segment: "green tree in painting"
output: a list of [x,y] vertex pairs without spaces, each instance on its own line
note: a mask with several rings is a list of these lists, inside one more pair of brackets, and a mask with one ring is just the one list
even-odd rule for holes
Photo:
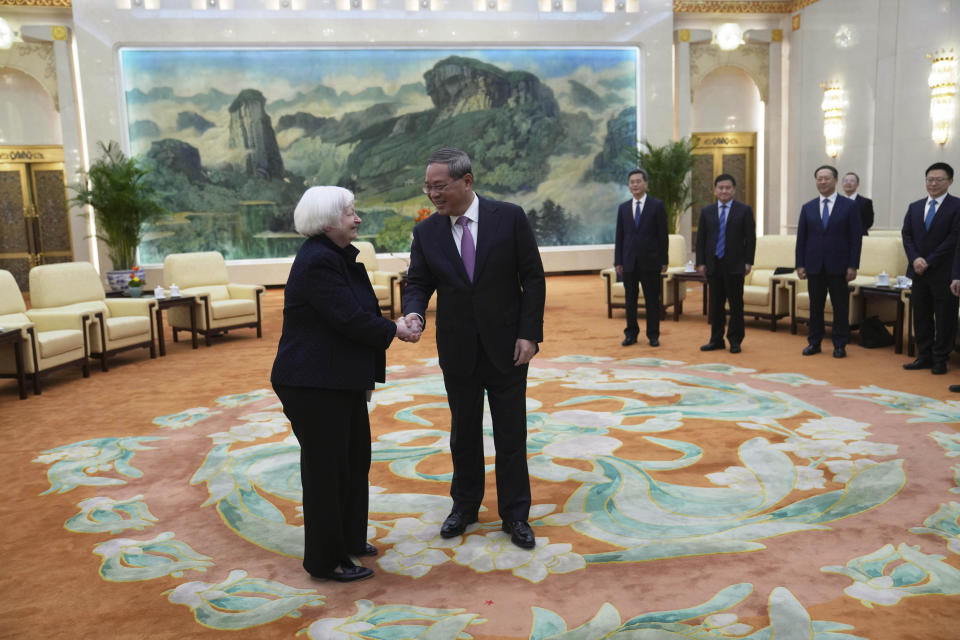
[[409,251],[411,242],[411,236],[415,223],[412,219],[397,215],[396,216],[386,219],[382,229],[376,237],[375,243],[378,250],[389,252],[402,252]]
[[648,173],[648,192],[653,196],[662,200],[667,211],[669,233],[676,233],[679,216],[692,205],[692,193],[688,175],[693,167],[693,150],[696,145],[696,138],[685,138],[678,141],[673,141],[661,146],[655,146],[644,140],[641,150],[636,151],[636,166],[643,168]]

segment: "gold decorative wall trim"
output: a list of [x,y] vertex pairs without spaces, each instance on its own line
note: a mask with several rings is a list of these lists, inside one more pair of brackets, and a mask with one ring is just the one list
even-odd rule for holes
[[53,8],[72,8],[72,0],[0,0],[0,7],[30,7]]
[[764,0],[756,1],[734,0],[674,0],[674,13],[712,13],[733,14],[792,13],[817,2],[819,0]]

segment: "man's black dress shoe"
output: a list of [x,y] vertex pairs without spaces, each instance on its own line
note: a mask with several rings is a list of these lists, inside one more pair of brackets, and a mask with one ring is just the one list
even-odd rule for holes
[[810,344],[802,350],[802,355],[807,356],[817,354],[821,352],[821,348],[819,344],[815,345],[814,344]]
[[740,345],[736,344],[731,344],[729,351],[734,354],[742,352],[741,351],[741,349]]
[[622,342],[622,346],[629,346],[636,343],[638,341],[637,340],[636,336],[626,336]]
[[310,574],[316,578],[326,579],[340,582],[350,582],[372,577],[374,573],[372,569],[354,564],[350,560],[340,561],[339,565],[336,569],[320,574]]
[[950,385],[949,387],[949,391],[956,393],[960,393],[960,384],[956,384],[954,385]]
[[478,519],[476,514],[469,515],[457,512],[451,512],[445,520],[441,528],[440,535],[446,539],[455,537],[464,533],[466,527],[470,524],[477,522]]
[[903,369],[908,370],[918,370],[923,369],[932,368],[933,364],[932,360],[922,358],[918,358],[910,363],[903,364]]
[[531,549],[535,547],[535,537],[531,527],[526,521],[503,521],[501,529],[505,532],[510,534],[512,543],[517,546],[526,549]]
[[658,347],[659,345],[659,341],[657,338],[653,338],[649,340],[649,343],[651,347]]
[[[711,342],[701,346],[700,350],[705,352],[709,351],[718,350],[723,350],[725,347],[724,343],[720,342],[721,343],[715,343]],[[731,346],[732,351],[733,346]]]
[[845,347],[835,347],[833,353],[833,358],[842,358],[846,357]]
[[944,362],[937,362],[932,365],[931,369],[931,373],[935,375],[941,375],[947,373],[947,364]]
[[377,556],[378,552],[377,548],[370,543],[366,543],[364,548],[361,551],[351,554],[358,557],[371,556]]

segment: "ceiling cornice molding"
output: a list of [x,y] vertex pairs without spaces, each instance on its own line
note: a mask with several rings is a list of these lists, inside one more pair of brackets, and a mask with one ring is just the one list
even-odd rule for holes
[[72,0],[0,0],[0,7],[35,8],[72,8]]
[[757,1],[739,0],[674,0],[674,13],[755,14],[768,14],[772,13],[781,14],[793,13],[817,2],[819,0],[761,0]]

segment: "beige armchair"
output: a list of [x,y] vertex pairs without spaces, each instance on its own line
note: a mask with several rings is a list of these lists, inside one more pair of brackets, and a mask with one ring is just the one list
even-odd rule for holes
[[[849,320],[851,327],[856,327],[866,315],[878,315],[886,324],[894,323],[897,317],[896,300],[890,299],[870,299],[875,306],[868,309],[866,301],[862,299],[859,290],[861,286],[876,284],[877,275],[884,272],[888,275],[891,283],[895,282],[897,276],[906,274],[907,259],[900,237],[891,235],[872,235],[863,237],[860,265],[857,277],[849,283],[851,287],[849,310]],[[797,333],[797,324],[809,322],[810,302],[806,282],[795,278],[792,282],[793,289],[791,306],[795,310],[791,322],[791,333]],[[825,306],[825,324],[831,324],[833,320],[833,308],[828,295]]]
[[30,316],[38,312],[80,315],[88,315],[92,321],[87,325],[86,335],[88,354],[101,360],[101,369],[107,372],[107,357],[121,351],[136,348],[148,348],[152,359],[156,357],[154,340],[155,330],[153,316],[156,303],[153,299],[133,298],[106,298],[101,278],[90,263],[83,261],[35,266],[29,273],[30,292],[32,308]]
[[[35,394],[41,395],[41,374],[70,365],[79,365],[84,377],[89,377],[88,347],[85,340],[86,326],[91,320],[88,314],[63,313],[55,311],[27,310],[15,279],[9,271],[0,270],[0,327],[7,329],[20,329],[23,340],[20,346],[24,371],[32,380]],[[16,377],[15,358],[12,350],[4,349],[0,354],[0,377]]]
[[[674,301],[673,288],[670,282],[670,278],[673,273],[682,272],[689,259],[689,254],[685,236],[678,234],[669,234],[668,239],[668,268],[663,280],[661,298],[663,303],[661,312],[665,316],[665,309],[676,304],[682,311],[682,303],[686,296],[686,285],[679,287],[678,299]],[[612,318],[612,309],[617,308],[625,308],[625,295],[623,283],[617,281],[615,267],[601,270],[600,275],[603,280],[606,297],[608,318]],[[642,289],[638,292],[638,307],[645,308],[645,304]]]
[[770,331],[776,331],[778,320],[790,314],[790,301],[789,290],[780,277],[773,274],[778,267],[792,268],[795,263],[795,236],[787,235],[768,235],[757,238],[754,263],[750,273],[744,277],[744,315],[758,319],[762,318],[770,320]]
[[163,272],[163,284],[167,289],[174,284],[178,286],[181,295],[192,295],[197,297],[197,304],[192,307],[172,307],[166,313],[172,329],[174,341],[178,340],[178,332],[191,328],[190,313],[194,313],[199,333],[204,334],[206,346],[210,346],[212,336],[221,334],[237,328],[255,328],[258,338],[262,337],[262,318],[260,297],[266,289],[261,285],[229,284],[227,269],[224,258],[218,251],[170,254],[164,259]]
[[391,319],[395,318],[395,285],[399,279],[399,273],[378,270],[378,263],[374,246],[371,242],[359,241],[351,243],[359,250],[357,262],[363,263],[365,267],[382,311],[388,311]]

